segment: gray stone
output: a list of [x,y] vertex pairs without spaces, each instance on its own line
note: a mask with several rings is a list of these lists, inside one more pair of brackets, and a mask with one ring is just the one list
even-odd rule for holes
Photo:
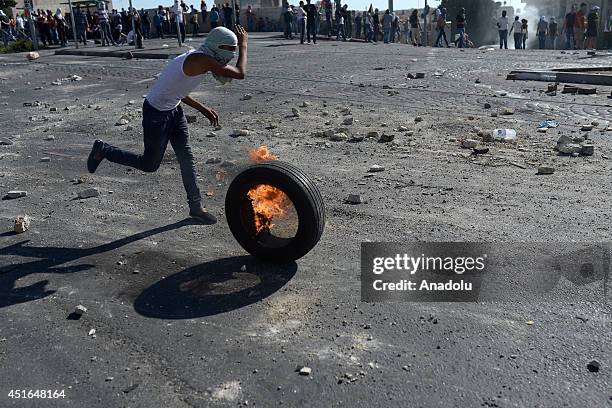
[[40,162],[49,162],[51,161],[50,157],[42,157],[40,160]]
[[352,116],[348,116],[350,117],[346,117],[343,121],[343,124],[346,125],[352,125],[354,121],[354,118]]
[[554,168],[551,166],[539,166],[537,172],[537,174],[542,175],[549,175],[554,173]]
[[423,118],[420,116],[416,116],[414,119],[415,122],[419,122],[423,121]]
[[247,93],[243,95],[241,99],[244,101],[252,99],[252,95],[248,93]]
[[570,143],[574,140],[572,138],[566,135],[561,135],[557,141],[557,144],[560,145]]
[[572,141],[575,143],[581,143],[585,141],[585,137],[581,136],[577,136],[572,139]]
[[584,125],[581,127],[581,131],[590,131],[592,130],[594,126],[592,125]]
[[382,143],[386,143],[390,142],[394,140],[395,135],[391,134],[382,134],[379,139],[378,142]]
[[312,373],[312,369],[310,367],[304,366],[302,367],[300,367],[298,371],[300,375],[307,376],[308,376]]
[[197,121],[197,116],[195,115],[187,115],[185,116],[188,124],[196,123]]
[[218,157],[210,157],[212,158],[208,158],[205,163],[208,164],[218,164],[222,162],[223,160],[222,158]]
[[587,156],[592,156],[594,153],[594,145],[590,144],[582,144],[581,154]]
[[421,72],[417,72],[416,74],[415,72],[415,79],[421,79],[425,78],[425,73]]
[[360,135],[353,135],[349,140],[349,142],[357,143],[358,142],[362,142],[364,140],[364,136]]
[[292,108],[292,112],[293,116],[298,117],[300,116],[300,111],[296,108]]
[[335,134],[331,136],[330,140],[333,141],[344,141],[348,140],[348,136],[344,133],[340,132],[341,133],[335,133]]
[[55,140],[55,136],[51,135],[49,135],[45,137],[46,142],[47,141],[51,141]]
[[208,132],[206,135],[206,137],[215,137],[217,136],[216,133],[211,131],[212,132]]
[[473,139],[465,139],[462,144],[462,146],[463,148],[472,149],[478,145],[478,141]]
[[484,146],[478,145],[473,148],[473,153],[476,154],[485,154],[489,152],[489,148]]
[[88,311],[86,307],[82,305],[77,305],[79,306],[76,306],[73,313],[79,316],[81,316]]
[[369,168],[369,172],[373,173],[376,172],[381,172],[385,170],[385,167],[380,165],[373,165]]
[[359,194],[349,194],[346,200],[346,203],[351,204],[361,204],[362,202],[361,198]]
[[591,360],[591,361],[587,363],[587,367],[588,371],[593,372],[598,372],[601,366],[601,364],[596,360]]
[[491,108],[491,104],[489,103],[484,103],[484,107],[485,109],[489,109]]
[[244,136],[248,136],[249,134],[249,130],[243,129],[235,129],[231,134],[231,136],[235,137]]
[[5,199],[15,199],[25,197],[27,196],[27,191],[15,190],[11,190],[13,191],[10,191],[6,194]]
[[129,117],[127,115],[123,115],[115,124],[116,126],[120,126],[128,124],[130,121]]
[[78,193],[78,198],[81,199],[85,199],[99,196],[99,192],[97,188],[89,188],[84,190],[83,190]]
[[13,141],[7,138],[0,138],[0,145],[13,145]]
[[566,143],[568,144],[564,144],[558,145],[558,151],[563,154],[567,154],[570,155],[574,153],[580,153],[582,149],[580,145],[572,143]]
[[379,138],[379,132],[377,131],[371,131],[367,133],[367,137],[370,138]]
[[407,132],[409,129],[405,126],[398,126],[397,130],[401,132]]

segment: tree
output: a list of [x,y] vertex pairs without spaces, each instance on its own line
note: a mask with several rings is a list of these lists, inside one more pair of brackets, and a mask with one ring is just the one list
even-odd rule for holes
[[16,6],[16,1],[14,0],[0,0],[0,9],[5,10]]
[[500,3],[492,0],[441,0],[442,7],[447,8],[447,19],[452,21],[453,38],[454,40],[456,18],[461,8],[465,8],[466,12],[466,31],[469,35],[470,39],[477,45],[490,44],[494,44],[498,42],[498,32],[496,24],[499,13]]

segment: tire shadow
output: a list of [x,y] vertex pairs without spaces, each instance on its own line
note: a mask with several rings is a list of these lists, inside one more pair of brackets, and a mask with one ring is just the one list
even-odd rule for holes
[[281,288],[292,279],[297,270],[297,263],[276,264],[266,263],[252,256],[241,256],[223,258],[191,267],[161,280],[141,292],[134,302],[134,308],[141,316],[164,319],[186,319],[210,316],[238,309],[259,301],[269,296]]

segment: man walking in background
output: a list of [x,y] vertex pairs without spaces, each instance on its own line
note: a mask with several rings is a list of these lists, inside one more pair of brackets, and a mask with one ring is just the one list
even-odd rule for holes
[[515,19],[509,33],[512,34],[513,31],[514,33],[514,47],[517,51],[518,50],[522,48],[522,42],[523,38],[522,31],[522,26],[523,26],[520,20],[519,16],[515,16]]
[[506,10],[502,10],[502,15],[498,21],[497,26],[499,31],[500,45],[500,49],[508,49],[507,42],[509,26],[509,23]]
[[566,14],[564,23],[563,32],[565,32],[566,38],[566,49],[574,49],[576,46],[575,26],[576,16],[576,6],[572,4],[570,11]]
[[313,43],[316,44],[316,36],[317,32],[316,23],[318,12],[316,5],[312,4],[311,0],[307,0],[307,3],[305,7],[306,12],[307,36],[307,42],[310,43],[312,38]]
[[537,33],[539,44],[539,49],[546,49],[546,40],[548,33],[548,23],[545,19],[545,16],[541,16],[537,26]]

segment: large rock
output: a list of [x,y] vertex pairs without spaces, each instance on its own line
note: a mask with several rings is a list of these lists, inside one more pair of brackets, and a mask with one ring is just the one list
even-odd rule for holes
[[594,145],[590,144],[582,144],[581,154],[587,156],[592,156],[594,153]]
[[11,190],[13,191],[10,191],[6,194],[5,199],[15,199],[27,196],[27,191],[15,190]]
[[362,200],[359,194],[349,194],[346,200],[346,203],[351,204],[361,204],[362,202]]
[[564,144],[558,145],[557,149],[560,153],[564,154],[569,155],[576,153],[577,154],[581,152],[583,147],[578,144],[572,143],[566,143],[568,144]]

